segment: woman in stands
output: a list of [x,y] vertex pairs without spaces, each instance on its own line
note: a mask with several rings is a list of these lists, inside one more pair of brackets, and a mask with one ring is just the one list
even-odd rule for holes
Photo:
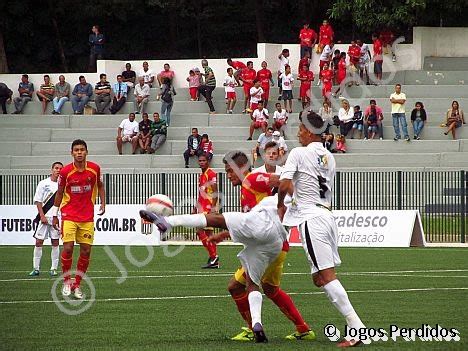
[[466,124],[464,117],[464,113],[462,109],[459,108],[459,105],[457,101],[453,101],[450,109],[448,109],[446,116],[446,127],[448,127],[447,131],[443,134],[447,135],[451,132],[454,140],[456,139],[455,130],[460,127],[463,125],[461,124]]
[[427,119],[427,115],[422,102],[416,102],[415,107],[412,111],[411,116],[411,122],[413,126],[414,135],[414,139],[420,140],[420,135],[425,124]]

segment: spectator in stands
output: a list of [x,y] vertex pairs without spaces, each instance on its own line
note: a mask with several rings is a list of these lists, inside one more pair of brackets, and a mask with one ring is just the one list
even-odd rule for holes
[[323,97],[325,101],[330,101],[330,97],[332,89],[333,83],[333,70],[331,69],[330,68],[328,63],[325,63],[322,70],[319,75],[320,79],[322,83],[322,97]]
[[199,93],[204,96],[208,105],[210,110],[210,114],[216,113],[212,100],[212,93],[216,86],[216,79],[213,71],[208,65],[208,61],[204,58],[201,63],[205,73],[203,75],[204,80],[204,84],[199,86]]
[[201,83],[201,78],[198,70],[198,74],[197,74],[194,69],[193,69],[189,71],[189,76],[185,79],[187,80],[189,84],[189,88],[190,100],[193,101],[198,101],[199,98],[198,89]]
[[247,68],[243,69],[242,70],[239,76],[240,81],[242,81],[244,94],[244,109],[241,113],[246,113],[249,105],[250,105],[250,101],[251,97],[250,92],[251,89],[254,85],[254,81],[256,78],[256,72],[253,68],[253,62],[248,60],[247,64]]
[[348,133],[351,129],[354,123],[353,119],[354,117],[354,110],[352,106],[350,106],[349,102],[346,98],[341,101],[341,107],[339,110],[338,115],[340,122],[340,134],[346,137]]
[[392,106],[391,110],[392,114],[393,125],[395,133],[394,141],[398,141],[401,137],[400,132],[400,123],[406,141],[410,142],[409,134],[408,134],[406,117],[405,113],[405,109],[406,95],[401,92],[401,85],[396,83],[395,88],[395,92],[390,95],[390,101]]
[[78,115],[83,113],[84,108],[93,94],[93,89],[91,84],[87,83],[84,76],[79,76],[79,84],[75,85],[74,89],[72,93],[73,96],[71,100],[74,114]]
[[252,170],[252,173],[268,173],[280,175],[283,169],[279,164],[281,163],[279,152],[279,147],[277,143],[273,141],[269,141],[271,142],[266,143],[262,157],[264,164],[261,166]]
[[[286,160],[285,156],[288,150],[288,147],[284,139],[281,135],[279,131],[274,131],[272,135],[272,141],[276,143],[278,147],[279,158],[280,157],[283,161],[287,161]],[[265,152],[266,150],[266,144],[265,146]]]
[[131,69],[131,65],[130,63],[126,63],[126,70],[122,72],[123,82],[125,82],[127,85],[130,90],[133,86],[134,87],[136,80],[136,72]]
[[446,116],[446,127],[448,127],[447,131],[443,134],[448,135],[450,131],[454,140],[456,139],[456,129],[462,126],[462,124],[466,124],[466,123],[463,110],[459,108],[459,104],[457,101],[453,101],[450,109],[448,109]]
[[150,88],[152,88],[154,81],[155,76],[154,72],[150,69],[149,70],[149,65],[147,61],[143,62],[143,67],[139,72],[138,76],[144,78],[144,82],[149,85]]
[[321,106],[318,113],[321,117],[325,124],[327,124],[327,129],[326,127],[325,133],[329,133],[329,128],[334,124],[333,121],[333,111],[328,101],[324,101]]
[[0,83],[0,106],[1,104],[3,114],[7,114],[6,103],[11,103],[13,94],[12,90],[8,88],[8,86],[4,83]]
[[354,107],[354,112],[352,130],[351,139],[354,139],[354,135],[357,130],[359,133],[359,139],[363,138],[362,137],[363,125],[363,114],[360,108],[361,107],[357,105],[355,106]]
[[310,91],[312,83],[314,79],[314,75],[312,71],[310,71],[308,66],[304,64],[297,78],[297,79],[301,81],[300,88],[300,95],[299,95],[302,102],[302,108],[304,109],[308,106],[310,105],[311,99],[311,93]]
[[278,77],[278,81],[279,95],[278,100],[281,101],[282,97],[282,82],[280,77],[285,71],[285,66],[290,64],[289,63],[289,58],[290,52],[289,54],[289,49],[283,49],[281,53],[278,56],[279,62]]
[[158,98],[160,98],[162,102],[161,109],[161,114],[162,118],[166,121],[167,125],[170,126],[170,117],[171,111],[174,103],[173,96],[177,95],[173,86],[168,78],[163,78],[163,80]]
[[383,60],[382,43],[377,34],[375,33],[373,34],[372,35],[373,45],[373,49],[374,57],[373,55],[374,67],[374,71],[375,77],[378,82],[373,82],[376,84],[380,83],[382,79],[383,67]]
[[60,75],[59,77],[59,81],[55,86],[55,96],[53,100],[54,109],[53,110],[52,114],[61,114],[61,110],[65,102],[69,101],[69,98],[71,90],[70,84],[65,81],[65,79],[64,75]]
[[325,132],[321,135],[322,139],[322,143],[325,148],[329,151],[335,153],[333,152],[337,152],[333,149],[334,139],[334,135],[333,133],[329,133]]
[[[284,73],[282,73],[280,77],[282,86],[281,88],[282,90],[282,97],[284,102],[284,106],[288,113],[292,113],[292,106],[293,94],[292,90],[294,85],[294,78],[292,73],[291,72],[291,68],[288,64],[287,66],[286,64]],[[288,107],[288,102],[289,104],[289,110]]]
[[422,102],[415,102],[415,107],[412,111],[411,116],[411,122],[413,126],[414,135],[414,139],[419,140],[420,140],[420,135],[423,129],[427,119],[427,115]]
[[285,135],[284,131],[289,117],[288,112],[284,109],[282,108],[281,103],[280,104],[279,102],[275,104],[276,110],[274,111],[273,118],[273,127],[274,131],[279,131],[283,133],[283,135]]
[[123,78],[122,75],[118,75],[117,78],[117,83],[114,84],[113,89],[114,94],[113,101],[111,108],[110,107],[111,114],[116,114],[124,105],[126,103],[128,88],[127,84],[123,82]]
[[239,87],[240,86],[242,85],[240,81],[239,77],[242,71],[242,70],[247,68],[247,65],[240,61],[234,61],[230,58],[227,59],[227,64],[235,70],[236,71],[233,74],[235,79]]
[[187,148],[184,152],[183,154],[185,162],[185,168],[189,168],[189,158],[194,156],[198,157],[201,153],[202,151],[200,149],[201,137],[198,133],[198,129],[196,128],[192,128],[192,132],[190,136],[188,137],[187,142]]
[[338,73],[339,61],[340,63],[341,57],[341,53],[339,49],[335,49],[333,53],[333,56],[330,62],[330,67],[332,68],[334,75],[334,84],[337,84],[337,80],[336,80]]
[[323,49],[326,45],[328,45],[333,42],[333,40],[334,34],[333,29],[327,20],[323,20],[323,22],[319,30],[319,44],[317,49],[317,53],[321,53]]
[[380,140],[383,140],[383,121],[384,117],[382,108],[376,104],[376,100],[370,100],[370,105],[366,109],[364,113],[363,127],[364,131],[365,140],[369,139],[368,138],[368,134],[370,123],[371,122],[375,121],[380,138]]
[[364,82],[364,73],[366,76],[366,84],[370,86],[370,83],[368,67],[372,57],[371,56],[370,50],[368,45],[364,43],[360,40],[357,40],[357,44],[360,49],[361,53],[359,63],[359,74],[362,82],[363,80]]
[[269,117],[268,110],[263,107],[263,102],[259,100],[257,107],[253,112],[251,118],[252,121],[250,127],[249,134],[249,138],[246,140],[252,140],[252,137],[255,129],[262,129],[262,132],[265,133],[268,126],[268,121]]
[[261,86],[261,82],[259,80],[255,79],[253,80],[254,84],[250,89],[249,93],[250,97],[250,103],[249,108],[246,112],[252,113],[256,108],[257,110],[258,103],[263,100],[261,100],[263,94],[263,90]]
[[110,104],[111,100],[111,93],[112,89],[110,84],[107,80],[106,74],[102,73],[100,76],[100,80],[95,86],[94,92],[95,96],[96,114],[104,114],[106,110]]
[[351,87],[353,84],[357,86],[360,84],[357,78],[357,73],[359,70],[359,64],[361,56],[361,49],[354,40],[353,40],[348,48],[348,52],[350,67],[351,74],[352,80],[351,78],[348,84],[348,87]]
[[300,43],[300,56],[301,58],[305,57],[305,53],[309,53],[309,57],[311,57],[312,53],[312,48],[314,47],[317,37],[316,33],[313,29],[309,28],[309,23],[307,22],[305,23],[304,23],[303,27],[300,31],[299,35]]
[[306,65],[310,70],[310,65],[311,61],[309,52],[307,51],[306,51],[303,57],[299,60],[298,69],[298,74],[300,74],[302,70],[304,65]]
[[203,134],[201,138],[200,147],[199,145],[200,154],[206,154],[210,163],[212,159],[214,151],[213,150],[213,146],[212,142],[209,138],[208,134]]
[[170,66],[167,62],[166,64],[165,62],[163,71],[162,71],[157,75],[157,79],[160,87],[162,88],[162,84],[164,84],[164,79],[168,79],[171,85],[172,85],[174,77],[175,77],[175,73],[170,68]]
[[333,50],[334,44],[335,43],[331,42],[330,43],[326,45],[320,55],[320,64],[319,62],[320,71],[322,71],[325,64],[328,64],[329,68],[331,68],[331,64],[333,57]]
[[335,98],[336,98],[338,93],[340,93],[339,97],[343,99],[343,93],[345,88],[347,72],[346,57],[346,53],[341,51],[340,55],[340,59],[338,63],[337,72],[336,81],[339,86],[337,90],[331,95]]
[[135,87],[134,91],[135,101],[135,106],[136,112],[137,114],[146,112],[145,111],[146,105],[147,105],[150,94],[150,89],[149,85],[144,82],[144,78],[143,77],[139,77],[139,82]]
[[135,113],[129,113],[129,117],[123,120],[122,121],[118,128],[118,134],[116,139],[117,143],[117,147],[119,155],[122,155],[122,144],[128,142],[132,143],[132,154],[135,154],[138,146],[138,142],[139,124],[135,120]]
[[43,80],[44,78],[44,83],[40,85],[40,87],[36,94],[38,98],[42,105],[42,114],[45,114],[47,107],[48,103],[52,101],[55,92],[55,88],[54,84],[51,83],[49,75],[44,75]]
[[258,137],[256,145],[252,150],[252,160],[253,160],[252,164],[253,168],[257,159],[264,151],[265,146],[268,142],[272,141],[273,137],[273,133],[274,131],[272,127],[268,127],[267,130]]
[[257,73],[256,79],[260,81],[261,82],[261,86],[263,90],[262,100],[264,103],[264,107],[266,108],[268,104],[270,92],[270,83],[272,87],[273,85],[274,87],[274,82],[272,78],[272,73],[267,67],[267,63],[266,61],[262,61],[261,66],[262,67]]
[[388,54],[390,50],[392,56],[392,61],[396,63],[396,57],[393,44],[395,40],[395,37],[393,32],[388,28],[383,30],[380,33],[380,39],[385,52],[383,53]]
[[227,75],[224,80],[223,86],[225,87],[225,92],[227,100],[227,112],[228,114],[232,114],[235,105],[237,100],[236,96],[235,87],[237,84],[236,80],[233,74],[233,70],[230,66],[227,70]]
[[147,113],[143,112],[142,115],[142,120],[139,124],[138,143],[139,143],[140,151],[141,154],[149,153],[152,138],[151,135],[151,126],[152,122],[150,121]]
[[90,34],[88,39],[90,47],[89,68],[91,73],[96,70],[96,59],[103,60],[105,38],[103,34],[100,32],[100,28],[97,24],[92,27],[92,34]]
[[157,150],[165,143],[167,136],[167,125],[165,121],[160,118],[159,113],[155,112],[153,115],[153,120],[151,124],[151,146],[148,150],[148,153],[152,154]]
[[27,74],[23,74],[21,80],[18,87],[19,97],[14,98],[15,110],[14,114],[21,114],[24,107],[30,100],[31,102],[33,91],[34,93],[34,85],[28,80],[28,76]]

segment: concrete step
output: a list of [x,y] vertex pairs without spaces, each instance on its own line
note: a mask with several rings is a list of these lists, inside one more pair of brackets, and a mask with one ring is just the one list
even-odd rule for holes
[[430,70],[453,71],[468,71],[468,57],[424,57],[424,64],[423,68],[426,70]]

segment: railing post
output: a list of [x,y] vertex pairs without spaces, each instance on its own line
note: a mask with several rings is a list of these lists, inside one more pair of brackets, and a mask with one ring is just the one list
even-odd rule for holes
[[461,243],[465,243],[465,234],[466,228],[465,224],[466,204],[466,194],[467,196],[466,187],[466,176],[467,172],[465,170],[461,170],[460,173],[460,191],[459,189],[460,197],[460,216],[461,224],[460,222],[461,239]]
[[336,174],[336,204],[335,206],[336,210],[340,210],[341,208],[341,172],[337,171]]
[[161,193],[165,195],[167,195],[166,190],[166,174],[164,173],[159,174],[161,175]]
[[105,197],[106,205],[109,204],[110,200],[110,175],[111,174],[107,173],[104,175],[105,191]]
[[398,171],[397,174],[397,208],[398,210],[402,210],[402,171]]
[[4,196],[3,191],[3,175],[0,175],[0,205],[3,205],[4,204],[3,197]]

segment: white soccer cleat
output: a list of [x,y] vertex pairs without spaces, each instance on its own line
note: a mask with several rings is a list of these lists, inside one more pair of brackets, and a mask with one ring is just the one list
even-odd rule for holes
[[83,299],[83,294],[80,287],[76,287],[74,290],[74,297],[77,299]]
[[62,288],[62,296],[67,297],[69,297],[71,294],[71,284],[67,283],[65,283]]

